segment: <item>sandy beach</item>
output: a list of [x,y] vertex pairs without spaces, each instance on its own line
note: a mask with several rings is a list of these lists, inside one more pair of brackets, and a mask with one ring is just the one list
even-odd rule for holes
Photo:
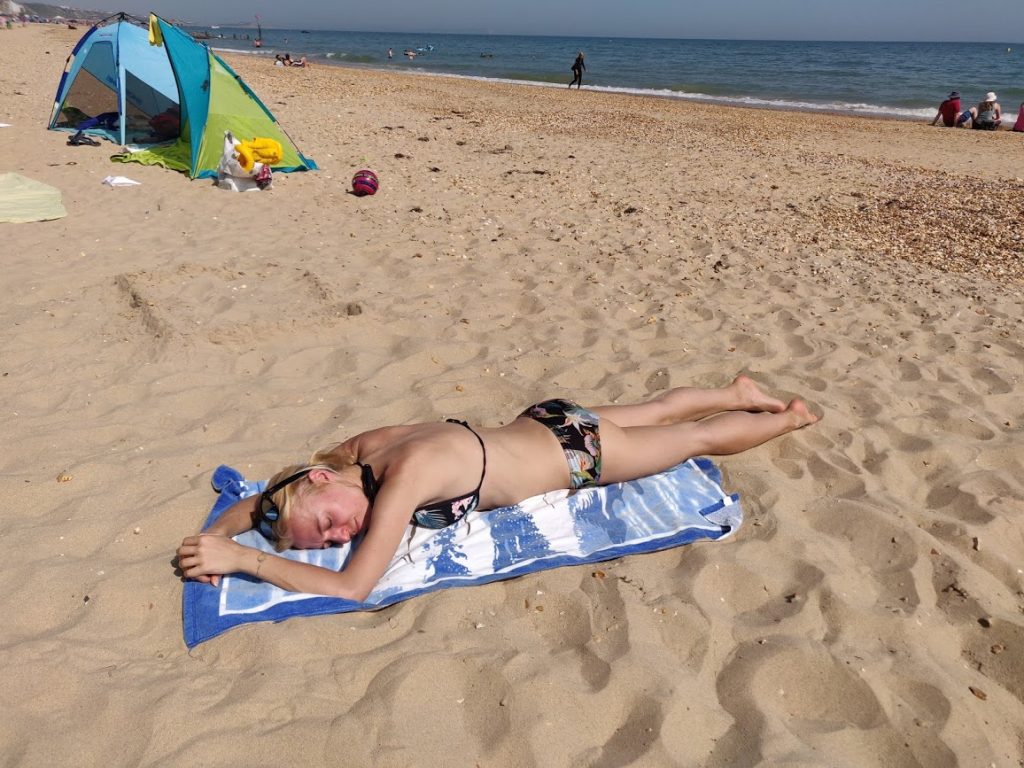
[[[249,56],[226,57],[321,171],[277,176],[271,191],[238,195],[157,167],[111,163],[112,145],[68,147],[66,134],[44,129],[66,57],[83,31],[37,26],[0,32],[0,169],[60,188],[68,217],[47,223],[1,224],[4,293],[0,372],[3,573],[0,743],[6,766],[270,765],[449,766],[1022,766],[1024,755],[1024,137],[892,121],[737,109],[668,100],[325,67],[286,70]],[[821,423],[720,463],[727,489],[740,494],[747,519],[735,538],[634,557],[417,598],[380,611],[248,625],[187,651],[181,633],[181,582],[172,561],[182,537],[197,530],[214,500],[209,474],[221,462],[262,478],[323,445],[375,426],[452,417],[497,426],[542,397],[571,396],[586,404],[640,401],[672,385],[721,386],[743,371],[780,397],[805,396]],[[346,192],[353,172],[366,166],[380,174],[380,193],[360,199]],[[121,174],[143,183],[113,190],[100,181]]]

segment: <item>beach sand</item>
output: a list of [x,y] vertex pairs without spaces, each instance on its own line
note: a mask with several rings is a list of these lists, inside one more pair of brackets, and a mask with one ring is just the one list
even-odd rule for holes
[[[0,742],[6,766],[68,765],[683,766],[1015,766],[1024,764],[1024,403],[1023,138],[890,121],[759,111],[549,88],[327,68],[283,69],[245,55],[228,58],[322,171],[276,176],[272,191],[239,196],[158,168],[110,163],[111,145],[72,147],[45,126],[64,61],[81,32],[30,26],[0,33],[0,167],[60,188],[69,216],[56,222],[1,225],[4,288],[0,393],[3,409],[3,562]],[[258,479],[330,442],[381,424],[455,417],[495,426],[542,396],[570,395],[587,404],[640,400],[675,385],[722,386],[743,370],[780,397],[806,396],[822,423],[721,462],[727,488],[740,494],[748,518],[735,538],[480,587],[436,593],[377,612],[245,626],[186,652],[174,551],[211,507],[210,471],[225,462]],[[361,199],[346,193],[353,172],[366,166],[380,174],[380,193]],[[99,183],[105,175],[127,175],[143,185],[113,190]]]

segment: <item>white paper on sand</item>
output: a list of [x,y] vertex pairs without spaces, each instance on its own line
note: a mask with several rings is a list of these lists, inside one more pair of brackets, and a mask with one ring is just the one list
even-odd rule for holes
[[107,176],[101,182],[112,187],[131,186],[139,185],[142,183],[122,176]]
[[12,127],[11,126],[11,124],[1,123],[0,124],[0,128]]

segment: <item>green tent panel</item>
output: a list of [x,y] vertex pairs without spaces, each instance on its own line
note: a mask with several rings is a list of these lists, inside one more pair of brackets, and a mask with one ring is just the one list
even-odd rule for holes
[[161,165],[188,173],[191,178],[215,178],[223,149],[225,131],[230,131],[240,142],[259,137],[277,140],[284,150],[281,161],[271,167],[276,171],[317,170],[315,162],[301,154],[270,112],[245,82],[221,59],[206,46],[164,20],[152,15],[149,26],[122,13],[96,24],[81,39],[69,57],[56,96],[48,128],[101,136],[116,143],[139,145],[142,149],[117,156],[116,160]]

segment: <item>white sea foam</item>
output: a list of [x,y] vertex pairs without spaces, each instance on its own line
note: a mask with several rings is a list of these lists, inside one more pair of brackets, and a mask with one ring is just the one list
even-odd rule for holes
[[274,49],[266,48],[240,49],[242,48],[228,48],[209,46],[211,50],[217,53],[223,53],[247,55],[262,56],[276,53]]
[[[684,92],[667,89],[652,89],[591,85],[584,85],[585,89],[593,91],[693,101],[745,107],[791,111],[809,111],[839,114],[848,114],[918,121],[931,119],[935,113],[934,108],[918,109],[891,107],[866,103],[824,102],[820,103],[780,99],[765,99],[747,96],[726,96]],[[420,69],[405,69],[406,73],[431,77],[447,77],[480,81],[565,89],[565,84],[526,80],[495,78],[482,76],[442,73]]]

